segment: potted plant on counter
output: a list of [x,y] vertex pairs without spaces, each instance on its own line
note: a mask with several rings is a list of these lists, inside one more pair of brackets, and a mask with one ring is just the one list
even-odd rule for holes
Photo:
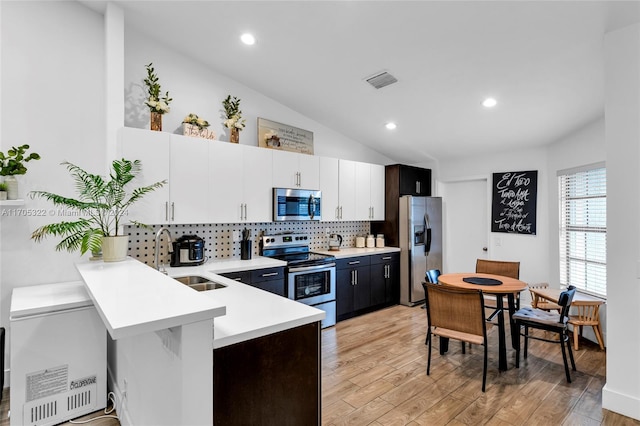
[[[30,193],[31,198],[43,198],[66,210],[65,215],[77,219],[42,226],[33,232],[31,238],[38,242],[50,235],[63,238],[57,246],[55,250],[66,250],[70,252],[78,250],[83,254],[88,251],[95,252],[102,251],[104,261],[118,261],[126,258],[128,246],[128,235],[122,235],[123,217],[128,214],[128,208],[147,194],[165,185],[166,180],[149,185],[129,190],[130,184],[141,171],[141,164],[139,160],[132,161],[123,159],[113,161],[108,178],[89,173],[78,166],[68,162],[63,162],[74,180],[78,198],[71,198],[45,191],[34,191]],[[148,226],[129,219],[135,225]]]
[[38,160],[41,158],[39,154],[35,153],[31,153],[27,155],[26,151],[31,147],[27,144],[17,147],[13,147],[7,151],[7,154],[0,152],[0,176],[6,176],[5,180],[7,195],[7,199],[14,200],[18,198],[18,182],[15,176],[26,174],[27,170],[25,163],[34,160]]

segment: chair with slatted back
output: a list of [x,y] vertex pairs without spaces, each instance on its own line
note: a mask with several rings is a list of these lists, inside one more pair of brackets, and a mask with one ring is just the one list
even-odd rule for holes
[[427,315],[428,321],[427,334],[428,350],[427,375],[430,375],[432,341],[434,335],[442,338],[460,340],[463,344],[467,342],[484,346],[484,356],[482,389],[484,393],[486,385],[487,357],[487,325],[481,290],[470,290],[429,283],[423,283],[427,305]]
[[[549,312],[541,309],[526,307],[519,310],[512,316],[516,329],[521,336],[524,336],[524,358],[527,359],[528,345],[528,340],[531,338],[542,341],[559,344],[561,344],[563,360],[567,382],[571,384],[571,379],[567,359],[566,351],[568,350],[573,371],[576,371],[576,367],[569,338],[567,324],[569,320],[568,314],[576,290],[574,286],[569,286],[566,290],[561,293],[556,303],[561,307],[560,313],[553,311]],[[530,329],[536,329],[543,330],[548,332],[557,333],[558,339],[549,339],[545,336],[533,335],[530,334]],[[520,342],[520,338],[518,338],[516,344],[516,368],[519,368]]]
[[600,323],[599,312],[600,304],[576,304],[574,306],[575,313],[571,315],[570,314],[568,323],[573,326],[574,350],[578,350],[578,342],[584,326],[591,326],[598,341],[600,349],[604,350],[604,342]]
[[554,310],[560,312],[561,307],[554,302],[541,297],[535,294],[532,290],[539,289],[549,289],[549,283],[538,283],[534,284],[529,284],[528,286],[531,296],[531,307],[549,311]]

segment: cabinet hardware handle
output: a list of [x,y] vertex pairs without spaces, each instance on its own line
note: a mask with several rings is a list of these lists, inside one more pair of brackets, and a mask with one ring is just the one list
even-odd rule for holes
[[247,212],[247,206],[248,206],[245,202],[244,207],[244,220],[247,220],[248,213]]
[[340,213],[339,215],[339,219],[342,219],[343,215],[343,209],[341,205],[339,208]]
[[167,202],[165,202],[165,220],[168,221],[169,219],[169,203]]
[[233,280],[237,281],[241,281],[241,278],[239,277],[234,278]]
[[351,265],[355,265],[360,263],[360,261],[351,261],[347,264]]
[[388,257],[382,257],[382,260],[389,260],[393,257],[390,256],[386,256]]
[[175,215],[175,203],[173,202],[171,202],[171,221],[174,221]]
[[355,276],[355,285],[359,284],[358,283],[358,271],[356,270],[354,270]]
[[338,219],[339,219],[339,207],[336,207],[335,212],[335,218]]
[[354,276],[355,278],[354,272],[356,272],[352,270],[350,273],[351,277],[351,284],[352,286],[356,284],[354,284],[355,279]]
[[276,272],[272,272],[274,273],[267,273],[260,275],[263,277],[277,276],[280,273]]
[[384,278],[389,278],[390,276],[389,265],[385,265],[385,273]]

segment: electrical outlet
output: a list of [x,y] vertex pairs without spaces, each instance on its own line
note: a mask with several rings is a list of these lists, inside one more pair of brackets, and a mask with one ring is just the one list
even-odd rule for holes
[[501,247],[502,245],[502,239],[499,237],[495,237],[495,246],[497,247]]
[[326,229],[325,227],[325,235],[328,236],[330,235],[331,231],[331,229],[327,227]]

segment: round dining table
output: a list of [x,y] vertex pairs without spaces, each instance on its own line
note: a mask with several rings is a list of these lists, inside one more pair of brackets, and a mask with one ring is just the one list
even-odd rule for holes
[[[511,318],[516,309],[515,302],[515,296],[528,287],[526,283],[517,279],[504,276],[481,273],[468,272],[466,273],[455,273],[441,274],[438,278],[440,284],[452,286],[465,289],[480,290],[485,294],[496,296],[496,302],[497,309],[489,318],[497,316],[499,332],[499,370],[507,371],[506,340],[505,323],[503,309],[503,297],[507,295],[509,313],[509,317],[511,333],[512,347],[515,348],[517,341],[520,337],[518,330],[515,330],[515,325]],[[478,281],[478,283],[470,283],[469,281]]]

